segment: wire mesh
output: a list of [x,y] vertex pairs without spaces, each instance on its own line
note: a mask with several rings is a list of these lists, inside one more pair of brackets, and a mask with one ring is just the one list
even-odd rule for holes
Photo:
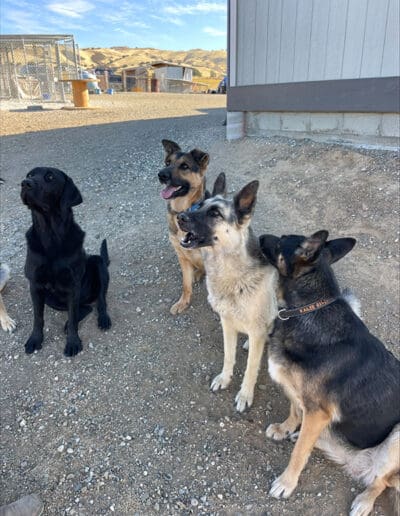
[[62,80],[78,78],[79,52],[72,36],[29,35],[21,36],[1,35],[0,40],[0,99],[27,100],[49,102],[66,102],[66,96],[71,90],[71,84]]

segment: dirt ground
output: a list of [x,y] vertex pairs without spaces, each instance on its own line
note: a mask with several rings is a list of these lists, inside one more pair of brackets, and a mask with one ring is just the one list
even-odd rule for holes
[[[235,413],[233,402],[245,368],[246,352],[238,346],[238,361],[231,387],[215,395],[209,391],[210,380],[222,368],[223,352],[220,322],[207,303],[205,283],[196,286],[192,306],[183,316],[171,317],[168,307],[179,297],[181,285],[180,270],[168,240],[165,211],[157,176],[163,157],[161,138],[176,140],[185,150],[196,146],[210,153],[209,183],[222,171],[226,172],[230,194],[254,178],[261,182],[253,226],[257,233],[308,233],[327,228],[333,237],[354,236],[358,242],[354,250],[334,267],[341,285],[352,288],[361,300],[363,317],[372,331],[398,356],[399,275],[398,190],[399,159],[395,154],[279,138],[225,141],[225,96],[213,95],[123,94],[91,98],[94,111],[47,110],[42,112],[2,111],[1,177],[6,180],[0,191],[1,238],[0,259],[11,266],[13,276],[3,296],[11,316],[18,322],[14,334],[0,333],[0,369],[1,457],[0,506],[32,491],[40,494],[45,504],[45,515],[272,515],[338,516],[347,514],[360,487],[319,453],[314,452],[291,499],[281,502],[267,496],[271,481],[285,469],[293,443],[266,441],[265,426],[284,419],[289,406],[280,389],[269,380],[264,356],[253,406],[244,414]],[[32,310],[23,270],[26,248],[24,234],[30,224],[30,214],[19,198],[19,183],[30,169],[40,165],[57,166],[72,176],[82,193],[84,202],[74,210],[76,218],[86,232],[86,251],[97,253],[102,238],[107,238],[111,261],[111,281],[108,298],[113,329],[101,334],[92,313],[79,327],[84,349],[75,359],[63,357],[65,314],[46,309],[44,349],[31,356],[25,355],[23,345],[31,330]],[[393,502],[386,493],[378,499],[374,515],[393,515]]]

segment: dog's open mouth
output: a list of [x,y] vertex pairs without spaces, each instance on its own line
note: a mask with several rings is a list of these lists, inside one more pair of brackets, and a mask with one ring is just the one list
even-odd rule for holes
[[184,187],[182,186],[174,186],[171,185],[167,186],[162,190],[160,194],[163,199],[169,199],[176,193]]
[[193,248],[197,247],[200,243],[201,239],[198,236],[191,232],[189,232],[180,240],[180,245],[185,248]]

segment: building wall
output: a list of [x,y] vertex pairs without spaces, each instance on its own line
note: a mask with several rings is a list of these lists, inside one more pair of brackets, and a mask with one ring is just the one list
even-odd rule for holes
[[345,79],[353,79],[373,77],[391,77],[400,75],[399,32],[399,23],[400,17],[398,0],[231,0],[230,55],[231,86],[237,86]]
[[373,140],[390,146],[398,144],[400,128],[400,23],[399,0],[229,0],[228,23],[228,55],[229,83],[227,101],[227,138],[232,139],[246,135],[297,135],[339,140]]

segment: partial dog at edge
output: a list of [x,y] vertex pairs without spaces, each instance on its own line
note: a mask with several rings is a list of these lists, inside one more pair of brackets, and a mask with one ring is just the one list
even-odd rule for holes
[[6,285],[8,281],[10,276],[10,272],[9,267],[5,264],[0,264],[0,324],[3,330],[6,331],[11,332],[15,329],[16,325],[15,321],[8,315],[7,311],[2,298],[2,292]]
[[235,195],[233,200],[227,200],[221,195],[225,190],[225,176],[221,173],[217,178],[211,198],[207,199],[197,211],[179,213],[178,218],[179,227],[186,233],[180,245],[186,249],[200,250],[204,261],[209,302],[215,311],[220,315],[224,340],[224,362],[222,372],[214,378],[211,384],[211,390],[225,389],[231,381],[235,361],[238,333],[248,334],[249,339],[249,351],[247,365],[241,388],[235,399],[237,411],[242,411],[252,405],[259,368],[265,344],[277,313],[276,289],[277,275],[275,268],[270,264],[261,251],[258,238],[253,234],[250,223],[255,206],[259,181],[251,182]]
[[32,333],[25,345],[25,351],[29,354],[42,348],[45,304],[57,310],[68,311],[68,320],[65,326],[67,335],[64,353],[68,356],[74,356],[82,350],[82,344],[78,332],[78,323],[92,311],[92,303],[97,302],[98,326],[102,331],[111,327],[111,320],[107,312],[106,296],[109,280],[108,268],[109,262],[106,241],[101,244],[100,255],[86,255],[83,244],[85,234],[74,220],[72,208],[82,203],[82,196],[70,177],[60,170],[48,167],[38,167],[31,170],[21,184],[21,200],[32,212],[32,225],[26,234],[27,242],[27,256],[25,266],[25,274],[29,281],[34,314],[34,324]]
[[[15,322],[8,314],[2,298],[2,294],[1,294],[5,287],[9,279],[10,275],[10,270],[7,264],[0,264],[0,325],[4,331],[12,332],[16,326]],[[0,177],[0,185],[4,184],[4,180]]]
[[165,186],[160,195],[167,201],[169,237],[171,243],[175,250],[181,267],[183,284],[181,298],[171,307],[170,312],[175,315],[181,313],[189,307],[191,301],[193,281],[199,281],[204,274],[204,267],[200,251],[196,250],[189,252],[180,245],[180,241],[183,235],[177,223],[177,214],[187,210],[194,211],[209,194],[206,190],[205,176],[209,160],[209,155],[198,149],[194,149],[189,152],[182,152],[181,148],[174,142],[163,139],[162,143],[165,150],[165,167],[158,173],[159,181]]
[[282,386],[291,403],[289,416],[282,424],[271,424],[266,431],[268,437],[279,441],[293,434],[301,424],[300,431],[287,468],[273,483],[270,494],[277,498],[290,496],[296,487],[301,473],[314,446],[322,450],[333,460],[343,465],[352,476],[365,484],[366,489],[353,500],[350,516],[365,516],[371,512],[376,498],[388,487],[400,488],[400,410],[399,395],[400,363],[368,329],[357,315],[346,297],[341,293],[330,265],[345,256],[355,245],[355,238],[341,238],[327,241],[328,231],[320,231],[309,237],[293,235],[280,237],[265,235],[260,238],[262,250],[279,271],[279,289],[286,306],[279,310],[268,351],[269,372],[273,380]]

